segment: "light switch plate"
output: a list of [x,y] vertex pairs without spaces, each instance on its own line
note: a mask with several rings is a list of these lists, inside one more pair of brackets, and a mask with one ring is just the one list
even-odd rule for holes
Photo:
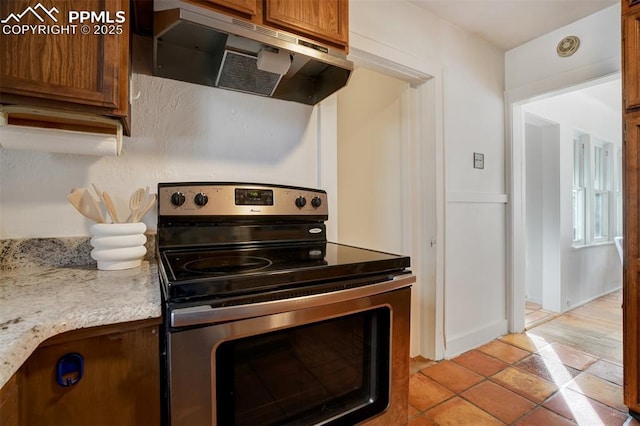
[[474,168],[479,169],[484,169],[484,154],[480,153],[474,153]]

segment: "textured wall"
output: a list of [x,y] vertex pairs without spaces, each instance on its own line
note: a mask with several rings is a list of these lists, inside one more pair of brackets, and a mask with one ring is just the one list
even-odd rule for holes
[[[0,238],[13,238],[87,235],[91,222],[80,216],[65,198],[71,188],[88,186],[92,182],[115,195],[122,217],[126,213],[129,194],[137,187],[149,185],[153,193],[159,181],[247,181],[312,186],[317,184],[318,167],[316,111],[313,107],[137,74],[133,75],[133,90],[141,95],[132,105],[132,137],[125,139],[121,157],[102,157],[0,149]],[[151,211],[144,219],[150,229],[155,229],[155,211]],[[32,137],[26,132],[24,138]]]

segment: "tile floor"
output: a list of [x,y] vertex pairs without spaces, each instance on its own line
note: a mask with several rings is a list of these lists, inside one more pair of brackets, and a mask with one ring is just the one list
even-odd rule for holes
[[557,340],[551,341],[530,330],[521,334],[510,334],[452,359],[435,362],[418,357],[412,360],[409,399],[409,425],[546,425],[640,425],[638,421],[628,416],[623,400],[621,363],[593,355]]

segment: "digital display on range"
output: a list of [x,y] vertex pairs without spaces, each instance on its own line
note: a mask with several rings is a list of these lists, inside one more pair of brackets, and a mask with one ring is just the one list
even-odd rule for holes
[[247,189],[235,188],[235,205],[252,205],[273,206],[273,190],[255,189]]

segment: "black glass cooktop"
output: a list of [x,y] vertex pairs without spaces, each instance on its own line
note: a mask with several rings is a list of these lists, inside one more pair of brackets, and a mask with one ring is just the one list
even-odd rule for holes
[[227,249],[168,249],[160,250],[161,266],[165,295],[169,302],[182,301],[205,298],[209,299],[226,298],[242,295],[260,293],[339,279],[346,279],[402,270],[410,265],[409,257],[396,255],[332,243],[309,242],[303,243]]

